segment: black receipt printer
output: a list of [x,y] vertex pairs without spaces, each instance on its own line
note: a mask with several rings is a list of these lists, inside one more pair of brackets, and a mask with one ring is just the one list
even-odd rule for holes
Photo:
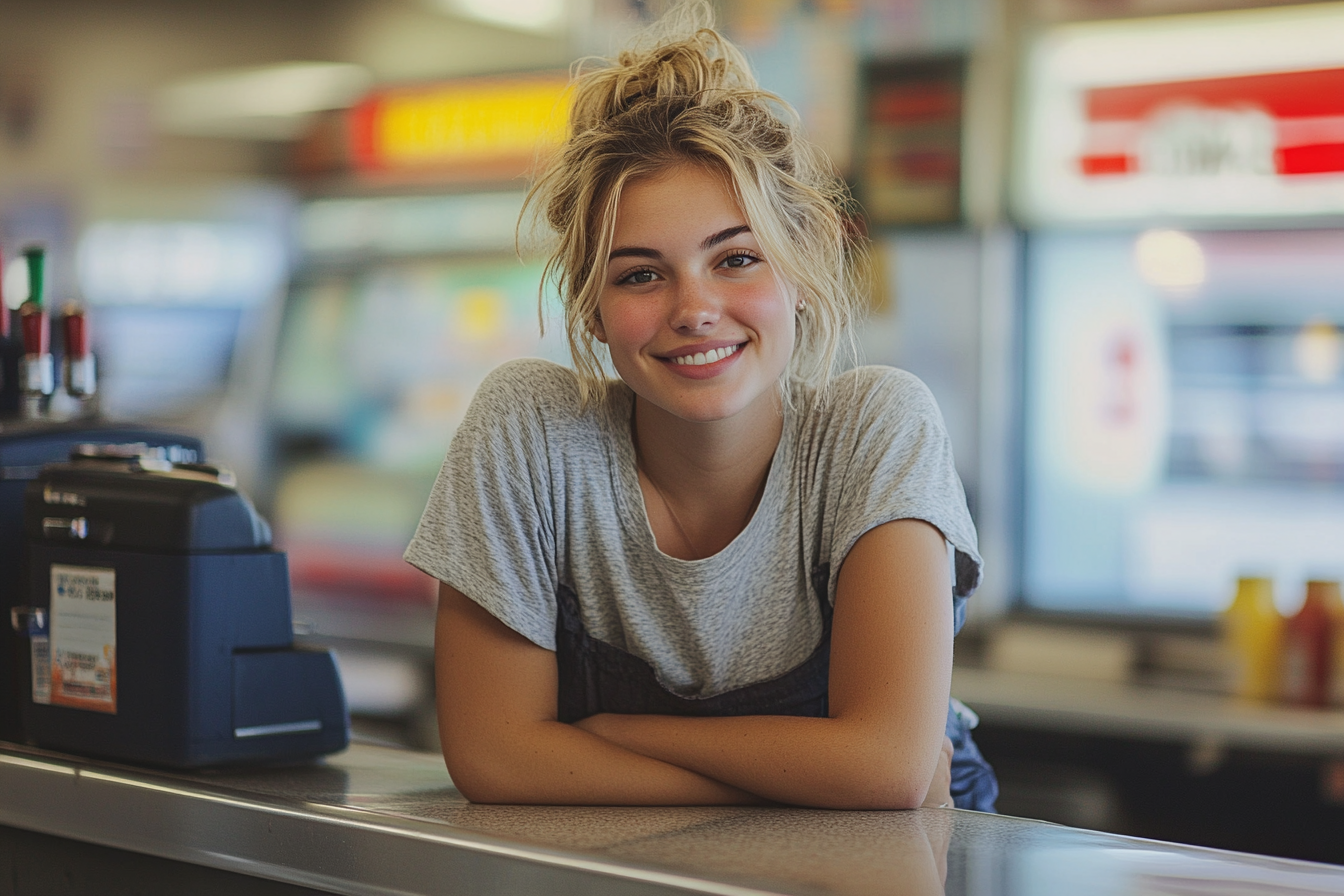
[[213,467],[89,449],[62,463],[48,464],[27,487],[24,511],[29,606],[22,608],[30,643],[31,673],[22,707],[27,740],[42,747],[126,761],[181,767],[303,759],[342,750],[349,741],[349,715],[331,651],[298,647],[293,642],[287,555],[272,548],[270,528],[225,472]]

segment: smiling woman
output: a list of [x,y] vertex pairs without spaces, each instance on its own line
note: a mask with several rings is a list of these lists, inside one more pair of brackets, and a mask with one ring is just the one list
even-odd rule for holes
[[[844,220],[844,185],[798,133],[791,109],[757,87],[741,54],[712,30],[706,3],[680,7],[647,43],[576,79],[569,140],[534,188],[529,201],[559,238],[548,269],[564,302],[575,370],[535,360],[509,363],[486,379],[456,435],[406,559],[441,580],[436,649],[441,741],[457,787],[473,801],[533,803],[663,804],[780,802],[833,808],[994,807],[995,781],[949,700],[952,637],[981,573],[975,538],[938,410],[924,385],[903,371],[869,366],[834,374],[836,355],[859,302],[863,249]],[[603,377],[602,345],[620,379]]]

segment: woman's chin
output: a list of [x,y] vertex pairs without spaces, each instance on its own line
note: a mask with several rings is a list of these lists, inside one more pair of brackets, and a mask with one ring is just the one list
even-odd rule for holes
[[706,390],[703,394],[675,396],[640,396],[644,401],[657,407],[669,416],[690,423],[705,424],[732,420],[736,418],[754,418],[764,410],[777,408],[779,403],[772,389],[753,397],[736,393],[724,394],[714,394]]

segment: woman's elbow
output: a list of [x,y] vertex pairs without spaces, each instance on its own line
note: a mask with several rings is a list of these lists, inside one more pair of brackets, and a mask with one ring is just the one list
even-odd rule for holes
[[488,749],[479,744],[462,743],[450,737],[442,737],[442,747],[445,765],[454,787],[469,801],[477,803],[521,803],[520,778],[519,769],[511,768],[504,751]]
[[856,762],[832,783],[828,800],[828,808],[863,810],[902,810],[920,808],[929,790],[930,781],[920,770],[911,768],[909,764],[894,762],[885,757]]
[[445,763],[454,787],[468,800],[475,803],[506,804],[520,802],[515,777],[508,774],[506,770],[494,767],[489,762],[471,761],[460,758],[451,758],[445,753]]

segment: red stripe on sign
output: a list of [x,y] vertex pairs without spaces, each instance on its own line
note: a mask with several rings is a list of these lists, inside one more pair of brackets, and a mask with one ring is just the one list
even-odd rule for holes
[[374,170],[384,168],[384,161],[378,147],[376,132],[383,104],[378,96],[371,96],[363,99],[352,108],[347,119],[350,151],[355,168],[365,170]]
[[1251,106],[1262,108],[1278,118],[1303,118],[1344,115],[1344,68],[1277,73],[1100,88],[1086,91],[1087,118],[1092,121],[1126,121],[1144,118],[1160,106],[1179,101],[1227,108]]
[[1131,156],[1123,154],[1114,155],[1087,155],[1080,158],[1079,162],[1082,173],[1086,176],[1099,176],[1125,174],[1134,171],[1137,167],[1136,160]]
[[877,93],[872,102],[873,116],[876,121],[884,123],[910,123],[956,119],[960,116],[961,100],[960,88],[954,85],[942,83],[914,83],[888,87]]
[[1276,151],[1275,160],[1278,173],[1285,175],[1317,174],[1326,173],[1344,173],[1344,143],[1321,143],[1281,148]]

